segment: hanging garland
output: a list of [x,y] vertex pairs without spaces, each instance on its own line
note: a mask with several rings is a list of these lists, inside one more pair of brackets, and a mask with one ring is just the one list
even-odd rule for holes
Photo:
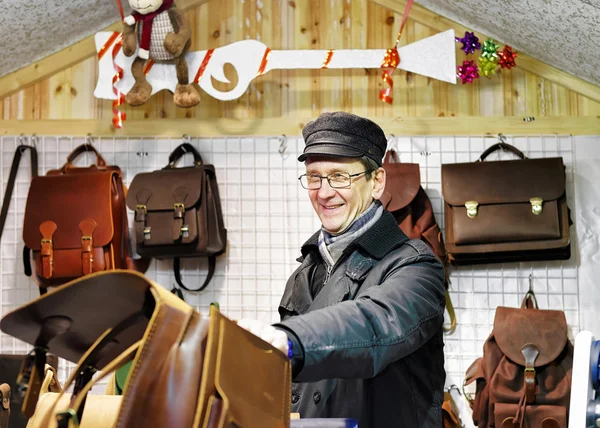
[[513,51],[511,47],[507,45],[500,51],[498,50],[499,46],[492,38],[488,38],[482,45],[474,32],[466,32],[463,38],[456,37],[456,41],[462,43],[461,49],[468,55],[476,53],[475,51],[481,49],[481,53],[478,59],[479,63],[478,66],[474,60],[464,60],[462,64],[457,67],[457,75],[461,80],[463,84],[467,83],[471,83],[481,75],[489,78],[503,68],[509,69],[516,66],[515,58],[517,57],[517,53]]

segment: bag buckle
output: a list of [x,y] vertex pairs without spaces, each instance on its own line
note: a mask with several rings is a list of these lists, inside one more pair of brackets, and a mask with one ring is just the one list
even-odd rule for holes
[[147,213],[147,209],[146,205],[143,205],[139,204],[141,205],[136,205],[135,214],[135,221],[145,221],[145,217]]
[[175,203],[174,206],[174,218],[179,218],[177,219],[183,218],[183,214],[185,213],[185,205],[182,203]]
[[151,227],[147,226],[149,227],[145,227],[143,232],[144,234],[144,240],[150,240],[151,238]]
[[463,205],[465,205],[467,212],[467,216],[470,218],[474,218],[477,216],[478,212],[478,205],[479,205],[477,201],[468,201]]
[[529,199],[532,207],[532,213],[535,215],[539,215],[542,213],[543,209],[543,199],[539,197],[534,197]]

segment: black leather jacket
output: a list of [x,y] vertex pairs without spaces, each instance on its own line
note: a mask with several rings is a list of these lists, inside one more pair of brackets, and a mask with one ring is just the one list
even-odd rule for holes
[[356,418],[360,428],[419,427],[442,427],[441,409],[445,379],[442,328],[445,297],[443,266],[421,240],[410,240],[400,230],[392,215],[385,211],[382,217],[368,230],[345,250],[326,283],[313,301],[310,291],[312,275],[316,265],[323,262],[317,247],[318,232],[302,246],[301,264],[288,281],[279,309],[282,321],[274,326],[293,332],[303,346],[304,362],[302,370],[295,375],[292,396],[292,409],[304,418]]

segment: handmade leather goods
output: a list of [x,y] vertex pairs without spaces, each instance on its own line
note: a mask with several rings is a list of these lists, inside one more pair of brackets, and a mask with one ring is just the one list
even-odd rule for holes
[[11,401],[11,390],[10,386],[6,383],[2,383],[0,386],[0,428],[9,428],[9,422],[11,410],[10,405]]
[[[199,291],[205,288],[214,274],[217,256],[225,251],[227,236],[223,220],[219,193],[214,166],[204,164],[200,155],[190,143],[183,143],[170,154],[168,165],[161,170],[137,174],[132,181],[127,198],[127,206],[135,212],[135,237],[137,253],[145,257],[152,257],[160,259],[173,258],[175,278],[179,286],[189,291]],[[203,285],[193,290],[182,284],[180,273],[180,257],[208,257],[209,267],[207,276]],[[176,168],[176,164],[187,152],[194,156],[194,165],[189,167]]]
[[[466,264],[542,260],[568,259],[570,255],[570,219],[565,190],[565,168],[562,157],[530,159],[513,146],[505,143],[498,143],[487,149],[475,163],[442,164],[442,189],[445,202],[445,221],[446,247],[452,264]],[[501,149],[515,153],[521,159],[504,161],[484,161],[489,154]]]
[[388,150],[385,156],[383,166],[386,172],[386,186],[380,201],[384,207],[393,214],[400,228],[409,239],[420,239],[427,243],[435,254],[444,265],[446,276],[446,308],[450,317],[451,325],[443,329],[450,334],[456,329],[456,318],[449,292],[449,263],[442,234],[435,218],[431,202],[425,191],[421,185],[419,164],[409,163],[400,163],[395,150]]
[[496,427],[509,428],[520,427],[567,428],[573,358],[573,347],[567,337],[567,324],[563,311],[538,309],[534,294],[529,291],[524,300],[521,308],[497,307],[493,330],[484,345],[483,357],[476,360],[466,372],[465,385],[476,382],[476,394],[472,403],[474,423],[479,427]]
[[444,392],[444,400],[442,406],[442,410],[443,428],[460,428],[462,427],[457,406],[454,400],[449,392]]
[[[25,428],[27,424],[27,418],[21,413],[21,406],[23,402],[24,392],[17,386],[24,381],[19,379],[19,375],[24,365],[28,365],[31,360],[31,355],[25,354],[0,354],[0,381],[6,383],[10,388],[10,406],[12,410],[10,414],[9,424],[10,428]],[[46,362],[48,367],[53,370],[58,369],[58,359],[55,355],[47,354]],[[34,393],[39,393],[39,389],[38,391]]]
[[[66,163],[59,170],[51,170],[44,176],[33,177],[27,199],[24,219],[23,236],[26,248],[31,250],[36,281],[42,289],[63,284],[75,278],[95,272],[114,269],[133,268],[134,264],[129,254],[128,230],[124,188],[119,167],[107,165],[101,155],[89,143],[78,147],[68,155]],[[86,152],[92,152],[96,157],[96,164],[86,167],[77,167],[72,164],[76,158]],[[24,258],[27,272],[32,270],[28,267],[31,258],[27,254]],[[141,263],[138,268],[145,270]]]
[[[117,427],[171,426],[176,427],[249,427],[280,428],[289,427],[291,400],[291,365],[287,356],[225,317],[213,306],[208,317],[203,317],[188,304],[169,291],[153,283],[137,272],[119,270],[95,273],[75,280],[6,315],[0,323],[2,331],[33,345],[37,356],[47,350],[70,361],[77,361],[77,366],[65,384],[65,390],[74,384],[73,395],[66,401],[64,392],[49,400],[43,418],[36,417],[38,427],[54,426],[66,428],[86,423],[85,411],[97,396],[87,394],[95,382],[111,374],[124,363],[133,359],[132,366],[124,389],[116,415],[105,417]],[[97,370],[101,371],[92,383],[92,376]],[[55,420],[57,425],[51,425],[50,419]]]

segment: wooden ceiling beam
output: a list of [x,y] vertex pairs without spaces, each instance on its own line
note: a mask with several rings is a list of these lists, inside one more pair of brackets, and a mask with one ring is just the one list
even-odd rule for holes
[[[93,34],[69,46],[36,62],[8,74],[0,78],[0,99],[12,94],[25,87],[51,76],[92,56],[96,55],[96,50],[94,38],[95,34]],[[177,0],[177,6],[183,10],[185,10],[199,6],[210,0]],[[119,21],[99,31],[122,31],[122,23]]]
[[[146,137],[150,136],[179,138],[184,134],[196,137],[267,136],[300,136],[303,126],[314,118],[300,118],[278,117],[266,119],[235,119],[225,118],[205,120],[178,119],[142,120],[126,120],[122,129],[114,129],[110,120],[9,120],[1,121],[0,136],[36,135],[46,136],[85,137],[88,133],[95,137],[126,138]],[[535,118],[526,118],[514,116],[476,117],[379,117],[373,118],[387,134],[399,136],[496,136],[501,133],[507,135],[597,135],[600,129],[600,116],[543,116]]]
[[[519,51],[517,61],[517,66],[527,71],[537,75],[545,79],[591,99],[600,103],[600,86],[590,83],[571,74],[558,69],[531,57]],[[450,29],[454,29],[457,36],[462,36],[465,31],[473,31],[473,30],[433,12],[418,4],[414,3],[410,11],[409,18],[421,24],[440,32]],[[398,14],[402,15],[406,6],[406,0],[370,0]],[[481,40],[486,40],[488,36],[474,31],[475,35]]]

